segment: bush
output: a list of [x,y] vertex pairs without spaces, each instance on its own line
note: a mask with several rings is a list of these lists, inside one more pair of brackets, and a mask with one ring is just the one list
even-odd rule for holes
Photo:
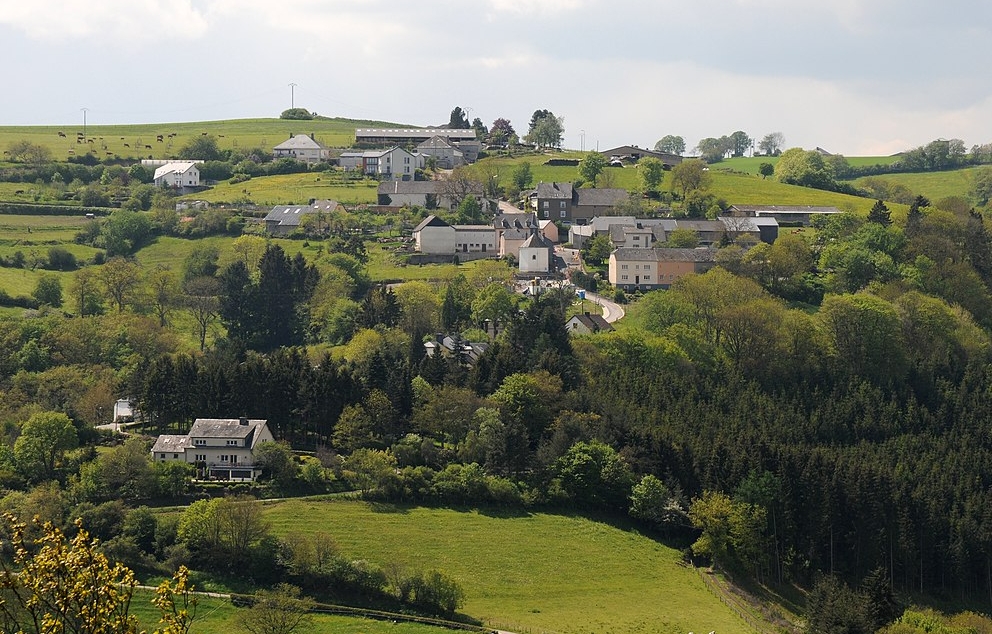
[[48,264],[47,268],[51,270],[66,271],[72,271],[79,267],[75,256],[65,248],[56,246],[48,249]]
[[452,614],[464,603],[465,598],[464,591],[454,579],[437,570],[432,570],[414,577],[409,581],[410,589],[411,603],[421,608],[435,613]]

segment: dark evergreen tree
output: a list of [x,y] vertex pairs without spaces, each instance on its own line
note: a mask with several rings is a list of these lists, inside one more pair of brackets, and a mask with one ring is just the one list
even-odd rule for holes
[[890,211],[882,200],[876,200],[867,217],[868,222],[879,224],[885,226],[889,226],[891,223]]
[[362,303],[359,315],[357,320],[359,325],[366,328],[373,328],[379,325],[389,328],[395,327],[399,322],[402,311],[394,292],[383,283],[369,290]]

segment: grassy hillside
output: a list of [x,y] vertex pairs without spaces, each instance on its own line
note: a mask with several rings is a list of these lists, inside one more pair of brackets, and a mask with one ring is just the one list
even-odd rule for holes
[[725,634],[743,634],[750,629],[707,590],[699,574],[681,563],[681,553],[628,529],[618,528],[576,516],[543,514],[500,515],[483,512],[372,504],[355,501],[290,500],[266,506],[266,514],[275,534],[325,532],[333,536],[346,556],[366,559],[378,564],[397,563],[412,569],[439,568],[459,581],[468,597],[463,612],[497,627],[517,631],[592,632],[605,633],[715,631]]
[[[62,126],[0,126],[0,148],[6,149],[11,143],[24,140],[48,147],[56,160],[64,160],[74,152],[77,156],[91,148],[100,158],[114,155],[124,158],[171,158],[190,140],[205,133],[215,135],[220,149],[261,147],[270,148],[288,138],[290,134],[314,134],[315,138],[329,147],[350,147],[354,142],[354,132],[356,127],[398,127],[395,123],[334,118],[299,121],[275,119],[249,119],[178,123],[156,123],[133,125],[86,125],[86,136],[92,143],[77,143],[77,133],[83,133],[82,123]],[[160,143],[157,139],[159,134],[164,138]]]
[[347,205],[360,204],[375,204],[377,197],[377,182],[370,180],[362,180],[351,183],[347,183],[333,172],[320,172],[280,175],[254,178],[248,181],[234,184],[223,182],[203,192],[187,195],[182,198],[218,202],[231,202],[245,198],[250,199],[253,203],[264,206],[272,206],[280,204],[305,204],[311,199],[331,199]]
[[[408,623],[397,623],[333,615],[314,615],[314,626],[307,630],[308,634],[451,634],[451,630],[423,625]],[[213,597],[199,596],[197,609],[190,634],[226,634],[233,632],[245,631],[238,621],[238,610],[226,599]],[[158,626],[159,612],[150,602],[153,595],[151,591],[137,590],[130,611],[138,617],[141,629],[151,631]]]
[[[978,167],[939,172],[897,174],[885,174],[873,178],[895,184],[903,185],[915,194],[921,194],[933,201],[955,196],[969,198],[973,175]],[[853,182],[857,187],[863,179],[859,179]]]

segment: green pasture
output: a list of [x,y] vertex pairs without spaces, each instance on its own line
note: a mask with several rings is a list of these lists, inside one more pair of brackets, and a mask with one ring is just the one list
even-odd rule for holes
[[366,204],[374,204],[377,199],[377,181],[366,180],[350,183],[341,178],[338,172],[316,172],[258,177],[239,183],[221,182],[207,190],[182,197],[187,199],[204,200],[211,203],[247,200],[262,206],[305,204],[311,199],[331,199],[347,205]]
[[516,631],[575,633],[612,633],[661,632],[673,634],[715,631],[725,634],[745,634],[751,630],[707,589],[699,574],[681,563],[681,553],[628,528],[619,528],[577,516],[540,513],[508,513],[369,504],[361,501],[297,499],[267,504],[264,510],[275,534],[326,532],[333,536],[345,556],[369,560],[380,565],[396,563],[412,570],[436,568],[448,573],[462,585],[467,598],[461,611],[494,627]]
[[[956,170],[937,172],[919,173],[887,174],[871,177],[875,179],[905,186],[914,194],[921,194],[934,202],[944,198],[957,196],[968,199],[973,182],[973,176],[978,167],[972,167]],[[854,185],[858,186],[864,179],[854,180]]]
[[[317,140],[331,148],[345,148],[353,145],[355,128],[366,127],[400,127],[394,123],[333,118],[296,121],[273,118],[228,120],[179,123],[159,123],[128,125],[103,125],[90,123],[86,126],[85,139],[77,143],[77,133],[83,133],[82,116],[77,123],[57,126],[0,126],[0,148],[7,149],[12,143],[24,140],[50,148],[55,160],[62,160],[91,151],[100,159],[111,157],[137,159],[174,157],[182,147],[192,139],[205,134],[216,136],[220,150],[263,147],[267,150],[289,138],[290,134],[313,134]],[[97,113],[91,111],[90,119],[99,119]],[[156,140],[162,134],[162,141]]]
[[[308,634],[450,634],[452,630],[411,623],[397,623],[354,617],[319,614],[315,614],[313,626],[307,630]],[[238,608],[234,607],[228,599],[208,596],[199,596],[197,600],[196,614],[190,632],[194,634],[226,634],[233,632],[245,631],[238,621]],[[160,611],[150,603],[154,593],[149,590],[136,590],[131,605],[131,613],[138,617],[140,630],[151,631],[159,626]]]

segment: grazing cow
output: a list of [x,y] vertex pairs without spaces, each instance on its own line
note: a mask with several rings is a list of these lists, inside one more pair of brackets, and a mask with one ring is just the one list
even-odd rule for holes
[[73,149],[69,149],[68,152],[69,155],[74,155],[75,153]]
[[88,138],[87,143],[92,143],[90,144],[94,143],[94,140],[93,139],[89,139]]
[[152,149],[152,147],[153,146],[145,144],[147,145],[143,146],[146,148],[144,149]]
[[163,140],[163,135],[159,134],[160,135],[157,135],[156,139],[158,142],[162,142]]
[[224,135],[218,135],[219,138],[224,138]]
[[130,148],[130,145],[128,143],[124,143],[124,147],[126,147]]
[[24,190],[16,190],[15,193],[15,195],[19,195],[24,194]]
[[80,138],[77,138],[76,141],[77,144],[81,144],[81,142],[82,142]]
[[209,133],[205,132],[201,132],[201,136],[205,136]]
[[58,134],[59,137],[64,138],[66,137],[65,133],[61,131],[59,131]]

